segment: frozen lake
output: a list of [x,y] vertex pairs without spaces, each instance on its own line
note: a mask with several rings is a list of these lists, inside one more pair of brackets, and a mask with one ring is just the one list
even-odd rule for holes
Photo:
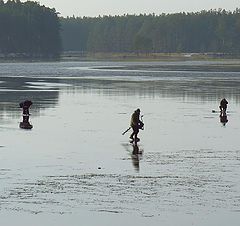
[[[85,225],[89,226],[128,225],[174,226],[178,225],[217,226],[239,226],[240,198],[240,78],[239,61],[215,62],[147,62],[143,63],[115,62],[70,62],[48,63],[0,63],[0,212],[1,224],[5,226],[40,226],[44,225],[59,226],[70,226]],[[146,128],[138,134],[141,140],[137,147],[129,143],[130,132],[123,136],[122,132],[129,127],[131,113],[137,108],[141,109]],[[22,120],[22,114],[18,103],[25,99],[31,99],[33,104],[30,110],[30,121],[33,126],[32,130],[19,129],[19,124]],[[219,102],[224,96],[229,102],[226,124],[221,123],[218,110]],[[141,153],[137,155],[132,154],[134,148],[139,148]]]

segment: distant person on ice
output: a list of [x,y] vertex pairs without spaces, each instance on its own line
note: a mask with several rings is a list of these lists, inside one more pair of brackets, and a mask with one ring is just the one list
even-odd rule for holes
[[227,101],[224,97],[220,102],[220,106],[219,107],[221,112],[225,112],[226,114],[227,106],[228,102]]
[[140,140],[137,136],[139,132],[139,129],[143,129],[144,124],[140,119],[140,109],[136,109],[138,110],[135,110],[131,117],[131,121],[130,125],[133,131],[131,135],[130,134],[130,139],[135,140],[136,142]]
[[30,100],[26,100],[24,101],[19,104],[20,108],[24,109],[23,110],[23,115],[29,115],[30,113],[29,114],[29,109],[32,104],[32,101]]

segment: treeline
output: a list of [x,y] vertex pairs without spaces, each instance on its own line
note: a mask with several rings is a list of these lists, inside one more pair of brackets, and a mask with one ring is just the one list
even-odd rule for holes
[[240,54],[240,10],[236,9],[235,11],[215,10],[196,12],[198,13],[183,13],[155,15],[135,15],[113,16],[106,16],[94,18],[84,17],[76,17],[61,18],[62,32],[62,36],[63,50],[68,51],[99,52],[137,52],[152,53],[156,52],[161,53],[186,52],[202,53],[204,52]]
[[35,2],[28,1],[23,3],[19,0],[8,0],[5,4],[3,0],[0,0],[0,57],[6,57],[10,56],[17,57],[42,58],[54,58],[58,57],[61,51],[60,24],[58,16],[55,10],[48,8],[44,6],[40,6],[39,3]]

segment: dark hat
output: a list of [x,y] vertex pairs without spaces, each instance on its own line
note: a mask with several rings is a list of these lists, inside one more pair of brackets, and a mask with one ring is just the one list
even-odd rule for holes
[[20,108],[27,107],[29,107],[33,104],[31,100],[26,100],[20,103],[19,104]]

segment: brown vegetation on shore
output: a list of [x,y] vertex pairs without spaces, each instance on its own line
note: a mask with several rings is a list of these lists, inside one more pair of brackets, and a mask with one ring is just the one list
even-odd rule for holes
[[103,61],[101,60],[114,61],[175,61],[196,60],[219,60],[224,59],[222,60],[231,59],[239,59],[239,56],[234,55],[230,54],[216,53],[104,53],[100,52],[94,53],[85,53],[76,51],[73,51],[69,52],[64,52],[61,56],[61,60],[74,60],[79,61],[77,60],[87,61],[98,60]]

